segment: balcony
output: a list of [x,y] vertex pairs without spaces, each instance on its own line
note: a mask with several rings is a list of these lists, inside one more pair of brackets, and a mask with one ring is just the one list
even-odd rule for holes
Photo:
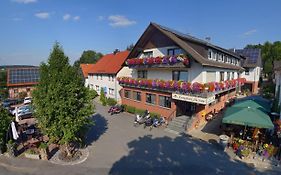
[[170,68],[168,67],[179,68],[190,67],[190,60],[187,56],[180,54],[182,55],[172,56],[157,57],[143,58],[136,58],[128,59],[126,62],[127,65],[131,68]]
[[172,98],[180,100],[196,102],[200,104],[209,104],[215,100],[214,95],[219,94],[238,87],[244,85],[246,79],[242,78],[220,82],[211,82],[203,84],[196,82],[192,83],[183,81],[175,81],[171,80],[167,81],[163,80],[141,79],[136,79],[128,77],[118,77],[119,84],[124,87],[130,87],[148,90],[167,92],[172,93]]

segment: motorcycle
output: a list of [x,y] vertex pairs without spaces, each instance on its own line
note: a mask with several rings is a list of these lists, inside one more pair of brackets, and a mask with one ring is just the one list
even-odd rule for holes
[[154,127],[158,127],[161,126],[161,125],[166,123],[165,118],[163,117],[159,118],[158,120],[158,118],[154,118],[153,121],[153,125]]
[[150,114],[148,110],[146,110],[143,115],[141,115],[137,114],[134,121],[134,126],[140,125],[145,123],[147,119],[148,120],[150,118]]
[[111,106],[109,110],[108,109],[108,113],[111,113],[111,115],[120,113],[124,111],[124,107],[121,105],[122,106],[118,105],[114,105],[116,106]]

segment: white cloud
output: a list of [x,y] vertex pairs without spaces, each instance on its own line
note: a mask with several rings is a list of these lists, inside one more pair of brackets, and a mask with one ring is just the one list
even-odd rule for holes
[[51,15],[47,12],[39,12],[41,13],[36,13],[35,16],[41,19],[48,19],[50,16]]
[[253,29],[248,31],[244,33],[243,34],[243,35],[248,36],[253,34],[257,32],[257,29]]
[[18,3],[29,4],[30,3],[34,3],[38,1],[36,0],[11,0]]
[[104,16],[98,16],[98,21],[103,21],[105,19]]
[[72,17],[71,16],[70,14],[66,14],[63,16],[63,20],[67,21],[68,20]]
[[132,25],[136,24],[136,21],[131,20],[130,21],[127,17],[119,15],[112,15],[108,17],[108,20],[111,22],[108,24],[114,27],[123,27]]
[[73,17],[73,20],[76,21],[80,20],[80,16],[77,16]]

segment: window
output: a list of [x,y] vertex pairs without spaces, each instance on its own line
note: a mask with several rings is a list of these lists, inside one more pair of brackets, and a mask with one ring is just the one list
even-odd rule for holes
[[231,78],[234,79],[234,72],[232,72],[232,74]]
[[102,81],[103,76],[104,75],[100,74],[100,78]]
[[171,56],[178,55],[182,53],[182,50],[179,48],[174,48],[172,49],[168,49],[167,51],[167,55]]
[[216,57],[215,60],[218,61],[220,54],[218,53],[216,53]]
[[109,93],[110,95],[114,95],[114,89],[110,88],[109,89]]
[[130,98],[131,96],[131,91],[129,90],[124,90],[124,97],[126,98]]
[[146,96],[146,102],[152,104],[156,104],[156,95],[155,94],[151,94],[147,93]]
[[227,72],[227,80],[230,80],[230,72]]
[[96,77],[97,81],[99,79],[99,75],[97,73]]
[[170,108],[171,108],[171,97],[163,96],[159,95],[159,105],[163,107]]
[[177,81],[181,80],[184,81],[188,81],[188,72],[186,71],[173,71],[172,74],[172,79]]
[[111,75],[108,75],[108,81],[111,81]]
[[226,56],[222,54],[222,58],[221,61],[224,62],[225,57]]
[[220,72],[220,81],[224,81],[224,72]]
[[249,69],[247,68],[245,68],[245,75],[249,75]]
[[114,81],[115,77],[116,76],[112,75],[112,81]]
[[96,85],[96,91],[99,91],[100,89],[98,85]]
[[147,71],[145,70],[138,70],[137,74],[138,72],[138,78],[145,78],[146,80],[147,76]]
[[212,59],[212,50],[210,48],[208,51],[208,59]]
[[141,92],[133,91],[133,99],[137,101],[141,101]]
[[153,57],[153,52],[151,51],[146,51],[148,52],[143,52],[143,58],[148,58]]

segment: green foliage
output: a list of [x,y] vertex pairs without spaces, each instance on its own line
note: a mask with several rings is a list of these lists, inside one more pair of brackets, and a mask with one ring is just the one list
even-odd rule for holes
[[8,89],[6,85],[7,81],[7,74],[6,70],[0,70],[0,101],[2,97],[2,99],[4,99],[8,97]]
[[134,46],[133,42],[132,44],[128,45],[126,49],[127,51],[131,51],[134,47]]
[[98,94],[95,90],[91,89],[89,89],[89,94],[91,98],[92,99],[96,98],[98,95]]
[[80,58],[78,58],[80,59],[74,62],[74,67],[78,70],[80,66],[80,64],[84,64],[88,63],[89,64],[93,64],[97,62],[103,55],[104,54],[91,50],[86,50],[88,51],[83,51],[83,52]]
[[107,102],[106,104],[107,101],[105,95],[104,90],[105,89],[101,88],[100,95],[100,101],[101,101],[103,106],[106,106]]
[[131,106],[127,106],[126,104],[125,109],[125,111],[132,114],[136,114],[135,113],[136,108]]
[[6,144],[5,141],[7,139],[5,139],[8,128],[12,120],[12,118],[7,110],[2,107],[2,105],[0,105],[0,149],[1,149],[6,146],[4,145]]
[[270,80],[272,78],[273,68],[273,62],[281,59],[281,41],[277,41],[272,43],[267,41],[263,44],[253,45],[247,45],[246,48],[260,48],[262,52],[262,56],[263,68],[264,73],[265,73],[269,76]]
[[90,115],[94,113],[90,95],[88,88],[84,87],[82,83],[81,84],[82,79],[77,72],[69,63],[69,59],[65,56],[61,46],[55,42],[52,52],[51,52],[47,63],[42,63],[40,66],[40,78],[39,83],[33,93],[33,104],[36,112],[35,115],[38,121],[38,125],[43,133],[49,137],[51,142],[54,142],[66,145],[73,141],[81,141],[81,132],[86,132],[92,122],[89,117]]
[[44,142],[41,142],[39,146],[40,149],[47,149],[48,148],[48,144]]
[[116,105],[117,103],[117,101],[113,98],[107,98],[107,102],[106,100],[107,105],[112,106]]
[[[143,115],[145,111],[144,109],[139,109],[132,106],[124,105],[125,111],[132,114],[138,114]],[[160,118],[161,115],[157,113],[151,112],[150,113],[151,118]]]

